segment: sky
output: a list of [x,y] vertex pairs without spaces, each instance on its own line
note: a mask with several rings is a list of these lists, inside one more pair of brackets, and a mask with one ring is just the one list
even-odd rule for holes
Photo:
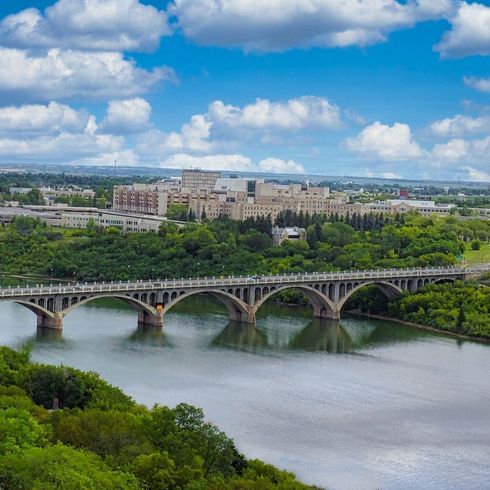
[[5,0],[0,3],[0,163],[24,163],[171,167],[196,167],[221,170],[395,178],[490,181],[490,1],[439,0],[77,0]]

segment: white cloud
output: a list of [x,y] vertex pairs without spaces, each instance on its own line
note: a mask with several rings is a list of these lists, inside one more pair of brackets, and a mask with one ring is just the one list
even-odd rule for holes
[[86,50],[115,51],[145,51],[157,48],[161,37],[171,33],[165,12],[159,11],[154,6],[141,4],[138,0],[60,0],[42,12],[34,8],[30,8],[4,18],[0,23],[0,39],[2,44],[13,47],[48,48],[59,47]]
[[468,86],[472,88],[482,92],[486,92],[490,93],[490,78],[484,78],[468,77],[464,77],[464,83]]
[[83,132],[89,124],[90,120],[90,115],[85,111],[77,111],[68,106],[53,101],[46,105],[25,105],[17,107],[12,106],[0,108],[0,134],[11,133],[21,138],[31,138],[33,134],[42,133],[46,133],[50,134],[63,131],[70,132]]
[[245,172],[253,172],[282,173],[287,174],[306,173],[303,166],[291,160],[287,161],[272,157],[261,160],[257,165],[249,158],[240,153],[232,154],[219,154],[200,156],[191,155],[183,153],[179,153],[170,156],[161,162],[160,166],[166,168],[200,168],[210,170],[217,170]]
[[401,177],[402,176],[398,173],[393,171],[386,171],[381,173],[382,178],[389,179],[400,179]]
[[94,156],[81,158],[70,161],[69,164],[73,165],[106,166],[114,166],[116,161],[117,166],[134,166],[138,164],[138,155],[131,149],[123,150],[110,153],[101,153]]
[[450,16],[449,19],[452,27],[450,31],[446,32],[440,42],[435,48],[443,57],[458,57],[474,55],[490,55],[490,7],[484,5],[479,3],[468,3],[463,1],[459,3],[459,7],[454,15]]
[[435,135],[440,137],[455,136],[459,136],[467,134],[472,134],[490,132],[490,116],[471,117],[458,114],[452,118],[448,118],[436,121],[430,125],[430,131]]
[[149,126],[150,118],[152,109],[149,103],[145,100],[141,98],[134,98],[125,100],[109,101],[106,118],[101,125],[101,130],[105,132],[120,134],[141,132],[146,130]]
[[270,145],[285,145],[284,137],[290,133],[311,130],[337,129],[341,126],[340,109],[321,97],[306,96],[278,102],[260,99],[243,107],[228,105],[218,99],[210,104],[206,113],[193,115],[188,123],[184,124],[179,131],[165,132],[152,128],[138,136],[137,151],[147,158],[161,158],[166,155],[177,152],[205,153],[231,151],[244,144],[250,144],[250,139],[257,138],[251,144]]
[[307,173],[303,165],[299,164],[292,160],[286,160],[275,158],[270,157],[260,161],[258,167],[261,172],[271,173],[292,174],[302,174]]
[[0,157],[2,161],[37,162],[48,161],[52,162],[67,163],[84,160],[88,163],[92,160],[101,162],[108,154],[114,162],[113,154],[120,154],[122,158],[135,153],[125,149],[125,141],[123,137],[112,134],[102,134],[99,130],[95,116],[82,109],[77,111],[70,106],[54,102],[45,105],[37,104],[0,108]]
[[467,158],[470,148],[470,143],[463,139],[453,139],[445,143],[435,145],[432,151],[432,156],[436,158],[436,160],[440,161],[449,160],[458,160],[462,159]]
[[344,142],[346,148],[367,158],[377,158],[388,161],[400,161],[418,159],[424,156],[424,151],[414,139],[409,125],[400,123],[396,123],[391,126],[376,122],[364,128],[356,137],[347,138]]
[[160,158],[164,155],[177,151],[210,152],[215,145],[209,140],[211,124],[203,115],[193,115],[189,123],[182,125],[180,132],[170,132],[166,133],[156,129],[149,130],[143,133],[138,137],[137,148],[138,152],[144,155],[148,158]]
[[[490,166],[490,136],[480,139],[467,140],[459,138],[452,139],[443,144],[435,145],[431,153],[432,160],[432,164],[439,168],[453,169],[459,171],[462,169],[468,171],[470,180],[481,180],[490,181],[488,177],[488,170]],[[466,167],[461,165],[466,163]]]
[[171,156],[161,162],[160,166],[166,168],[198,168],[210,170],[223,170],[246,171],[252,171],[256,169],[252,162],[251,159],[241,154],[221,154],[201,156],[194,156],[180,153]]
[[210,104],[208,111],[208,117],[214,124],[227,126],[233,128],[296,130],[308,128],[313,129],[338,129],[341,125],[339,107],[330,103],[326,98],[310,96],[305,96],[281,102],[272,102],[266,99],[257,99],[254,103],[241,107],[230,105],[225,105],[222,101],[218,100]]
[[412,26],[418,21],[436,18],[448,13],[452,8],[452,2],[448,0],[421,0],[402,3],[394,0],[314,0],[232,0],[175,0],[168,8],[169,13],[178,17],[178,24],[186,36],[199,44],[225,46],[239,46],[246,50],[267,51],[279,51],[295,47],[368,45],[386,40],[387,34],[394,30]]
[[490,182],[490,173],[470,167],[463,167],[463,170],[466,170],[468,173],[469,179],[473,181],[484,182]]
[[0,157],[5,161],[31,161],[38,162],[47,159],[65,164],[69,159],[74,159],[78,157],[90,156],[98,154],[102,152],[113,152],[121,149],[124,143],[124,139],[110,135],[94,135],[87,131],[83,133],[61,133],[55,136],[41,136],[29,139],[4,138],[0,138]]
[[444,18],[449,16],[453,14],[455,10],[455,2],[452,0],[418,0],[415,7],[417,16],[420,20],[428,20],[433,19]]
[[0,48],[0,94],[7,94],[12,97],[34,100],[46,100],[84,97],[88,98],[131,97],[147,92],[160,81],[175,80],[175,74],[170,68],[160,67],[149,71],[136,67],[134,61],[125,59],[121,53],[111,52],[93,52],[50,50],[45,54],[33,54],[23,50]]

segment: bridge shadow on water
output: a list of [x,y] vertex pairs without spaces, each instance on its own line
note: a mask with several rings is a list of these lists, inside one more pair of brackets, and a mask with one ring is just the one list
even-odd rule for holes
[[213,340],[210,346],[254,353],[265,353],[269,351],[287,351],[322,352],[332,354],[358,354],[365,350],[388,345],[416,341],[432,334],[402,325],[376,320],[361,320],[348,318],[344,321],[336,321],[317,319],[310,321],[304,328],[293,331],[272,331],[268,329],[231,321]]
[[128,340],[133,343],[139,343],[137,344],[147,345],[155,347],[171,347],[173,346],[168,337],[162,328],[151,326],[139,325],[135,331],[130,335]]
[[352,352],[354,345],[352,341],[339,322],[315,319],[298,332],[286,333],[279,340],[275,331],[273,335],[254,326],[231,322],[213,339],[211,346],[216,347],[259,353],[266,351],[275,351],[279,350],[296,351],[339,353]]
[[35,342],[39,344],[50,344],[57,343],[62,344],[67,342],[63,336],[62,330],[42,328],[38,327],[35,335],[29,340]]

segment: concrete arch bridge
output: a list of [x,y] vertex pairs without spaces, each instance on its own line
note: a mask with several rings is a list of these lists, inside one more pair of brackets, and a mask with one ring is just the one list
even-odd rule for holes
[[138,323],[162,327],[164,315],[183,299],[196,294],[207,294],[221,301],[228,309],[230,320],[254,324],[257,311],[271,297],[281,291],[292,288],[299,289],[308,297],[313,307],[313,317],[338,320],[343,306],[354,293],[365,286],[374,285],[380,288],[389,299],[408,291],[414,292],[425,285],[443,281],[463,280],[490,271],[490,263],[467,268],[453,267],[352,271],[328,273],[313,273],[259,276],[239,276],[220,278],[200,278],[126,282],[94,283],[8,288],[0,288],[0,301],[13,301],[29,309],[37,315],[37,327],[61,329],[65,317],[75,309],[91,301],[102,298],[118,298],[130,304],[138,313]]

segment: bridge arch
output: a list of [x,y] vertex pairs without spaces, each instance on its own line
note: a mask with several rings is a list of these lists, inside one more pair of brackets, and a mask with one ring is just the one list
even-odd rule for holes
[[73,310],[90,302],[100,299],[119,299],[125,302],[138,312],[144,312],[150,315],[155,315],[155,309],[148,304],[133,296],[114,293],[107,293],[105,294],[96,294],[92,296],[84,296],[80,298],[75,302],[73,302],[74,297],[69,302],[69,306],[60,310],[64,317],[73,311]]
[[201,290],[194,290],[174,297],[172,293],[170,304],[165,304],[164,314],[165,314],[181,301],[194,295],[201,294],[212,296],[225,305],[229,313],[230,320],[241,321],[250,321],[252,317],[249,310],[249,306],[241,299],[225,290],[209,290],[203,289]]
[[42,306],[35,302],[16,300],[15,303],[25,307],[34,313],[39,317],[42,317],[52,319],[54,318],[54,313],[50,311],[43,306]]
[[433,280],[430,281],[430,284],[438,284],[450,282],[455,282],[457,279],[453,277],[444,277],[440,278],[437,278]]
[[308,298],[314,310],[315,317],[335,319],[338,318],[339,311],[340,311],[332,300],[318,289],[307,285],[284,285],[286,286],[272,287],[267,293],[263,294],[260,300],[254,304],[254,309],[256,313],[264,303],[273,296],[281,291],[289,289],[297,289],[304,293]]
[[393,299],[403,294],[403,291],[399,285],[385,281],[380,281],[375,280],[362,283],[351,289],[342,296],[338,303],[338,308],[339,314],[343,307],[348,300],[357,292],[363,288],[369,286],[377,286],[384,294],[388,299]]

